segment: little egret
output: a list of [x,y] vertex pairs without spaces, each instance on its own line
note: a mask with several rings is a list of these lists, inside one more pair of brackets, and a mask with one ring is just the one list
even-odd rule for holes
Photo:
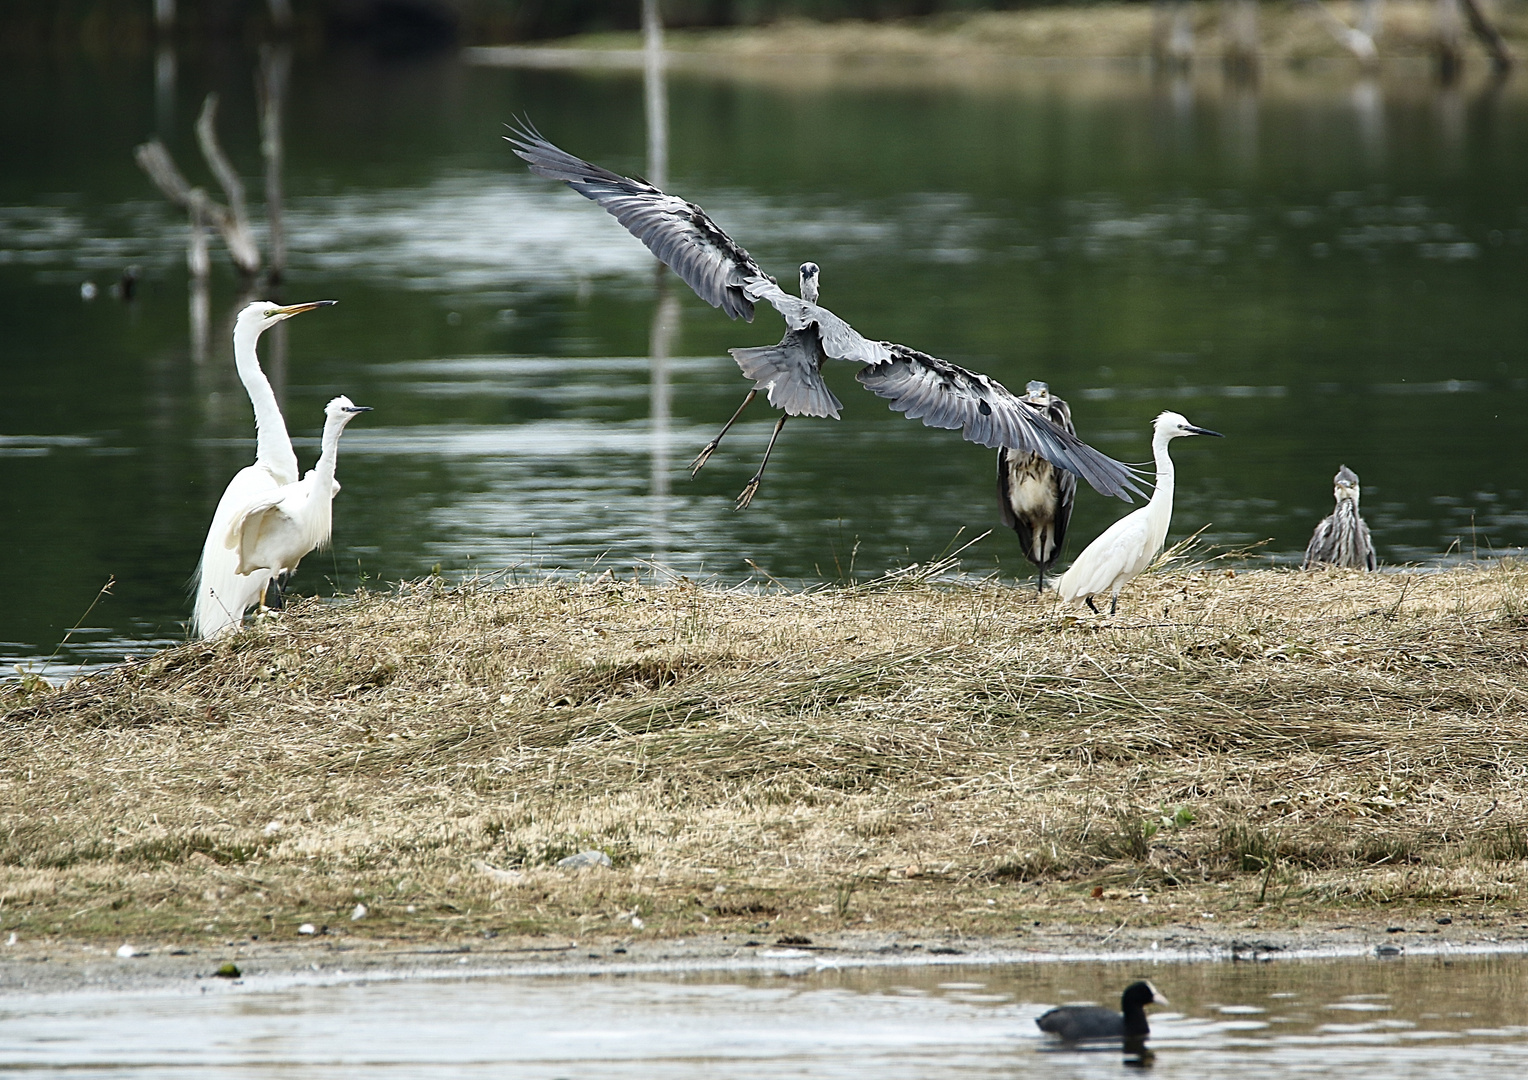
[[327,544],[332,532],[332,500],[341,488],[335,477],[339,440],[346,425],[360,413],[372,410],[368,407],[357,406],[342,394],[326,404],[321,454],[315,466],[300,480],[257,495],[244,505],[229,523],[223,544],[237,556],[237,573],[250,576],[260,571],[284,576],[295,571],[301,559],[311,551]]
[[[1037,591],[1043,592],[1046,572],[1059,557],[1072,512],[1076,491],[1076,476],[1056,467],[1037,454],[1010,453],[1005,447],[998,450],[997,477],[1000,513],[1003,524],[1016,532],[1025,557],[1038,568]],[[1046,382],[1036,380],[1029,383],[1022,401],[1034,408],[1060,428],[1076,434],[1068,403],[1052,395]]]
[[1145,1006],[1155,1004],[1165,1005],[1171,1003],[1151,982],[1143,980],[1131,984],[1122,992],[1120,1012],[1101,1006],[1068,1005],[1050,1009],[1034,1021],[1041,1030],[1069,1042],[1100,1040],[1142,1039],[1149,1034],[1149,1025],[1145,1013]]
[[[760,468],[737,499],[739,510],[750,504],[786,417],[796,415],[838,418],[842,404],[824,383],[819,369],[828,358],[862,364],[861,381],[879,395],[893,399],[893,407],[934,427],[962,428],[968,440],[1040,455],[1062,468],[1078,472],[1103,493],[1129,499],[1128,490],[1136,490],[1130,470],[1053,425],[993,380],[903,346],[866,339],[838,316],[818,303],[821,271],[814,262],[800,266],[800,296],[791,296],[698,206],[640,180],[622,176],[559,149],[525,121],[507,139],[534,173],[565,183],[609,212],[710,305],[751,323],[756,301],[765,300],[783,316],[788,330],[778,345],[728,350],[754,386],[732,418],[692,463],[692,474],[703,466],[726,432],[761,389],[784,415],[776,424]],[[866,372],[884,372],[879,380],[866,379]]]
[[1110,615],[1116,612],[1119,593],[1125,584],[1146,569],[1163,546],[1171,520],[1175,480],[1174,466],[1168,451],[1169,442],[1176,437],[1192,435],[1223,437],[1219,433],[1192,425],[1179,413],[1165,411],[1155,419],[1152,445],[1156,468],[1155,490],[1147,505],[1118,520],[1086,548],[1057,582],[1056,589],[1064,600],[1071,602],[1081,599],[1096,613],[1093,597],[1107,592],[1111,594]]
[[1369,529],[1359,513],[1360,485],[1358,476],[1343,464],[1334,478],[1335,507],[1333,513],[1318,524],[1306,550],[1302,569],[1312,569],[1324,564],[1373,571],[1377,568],[1377,559]]
[[236,369],[254,407],[257,441],[256,463],[241,470],[227,486],[214,514],[194,579],[195,600],[191,627],[197,637],[205,639],[241,622],[244,611],[261,600],[273,575],[268,571],[240,574],[237,555],[223,544],[231,522],[254,498],[299,480],[298,464],[279,405],[257,358],[256,341],[266,329],[292,316],[337,302],[325,300],[282,307],[264,300],[247,305],[236,319],[233,336]]

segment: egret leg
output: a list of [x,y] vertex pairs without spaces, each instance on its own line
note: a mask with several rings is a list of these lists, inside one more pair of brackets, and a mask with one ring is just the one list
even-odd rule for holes
[[284,572],[272,576],[267,585],[261,601],[262,606],[272,610],[280,610],[284,608],[284,591],[289,575]]
[[692,477],[702,468],[732,425],[736,422],[746,408],[757,395],[758,390],[750,390],[740,406],[714,439],[707,443],[690,465],[690,472]]
[[765,454],[757,472],[745,487],[738,497],[735,509],[741,510],[749,506],[760,485],[763,473],[768,461],[774,445],[785,423],[789,418],[789,414],[782,414],[777,422],[768,444]]
[[1092,610],[1095,614],[1099,614],[1098,608],[1095,605],[1091,596],[1085,597],[1085,602],[1089,609]]
[[1116,591],[1111,600],[1111,605],[1109,613],[1111,616],[1116,614],[1117,608],[1118,593]]
[[1045,573],[1044,569],[1042,566],[1039,571],[1037,586],[1037,594],[1043,594],[1044,589]]

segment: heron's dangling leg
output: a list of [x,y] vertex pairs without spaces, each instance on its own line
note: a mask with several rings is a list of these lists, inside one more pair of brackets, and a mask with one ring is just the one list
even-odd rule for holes
[[1085,597],[1085,602],[1089,609],[1093,611],[1095,614],[1099,614],[1098,608],[1094,604],[1092,596]]
[[690,465],[690,472],[692,477],[702,468],[719,444],[722,438],[756,396],[759,391],[751,389],[740,406],[714,439],[707,443]]
[[1045,571],[1042,566],[1039,571],[1037,586],[1037,594],[1043,594],[1045,578]]
[[790,414],[782,414],[777,422],[766,449],[765,454],[757,472],[748,483],[738,497],[735,509],[740,510],[749,506],[760,485],[764,471],[776,440]]

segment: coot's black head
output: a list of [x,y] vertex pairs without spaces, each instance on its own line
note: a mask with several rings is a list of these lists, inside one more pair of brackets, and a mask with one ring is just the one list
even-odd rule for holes
[[1144,1010],[1147,1005],[1169,1003],[1167,997],[1155,988],[1151,982],[1144,980],[1133,983],[1126,987],[1122,994],[1121,1001],[1125,1032],[1127,1036],[1138,1035],[1143,1036],[1149,1032]]

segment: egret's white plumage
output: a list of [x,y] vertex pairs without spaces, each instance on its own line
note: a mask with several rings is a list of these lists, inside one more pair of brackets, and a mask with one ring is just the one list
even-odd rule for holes
[[254,407],[257,439],[256,462],[239,471],[226,488],[214,514],[194,580],[195,599],[191,629],[198,638],[209,638],[241,622],[244,611],[261,600],[273,574],[268,571],[240,574],[236,555],[224,543],[231,520],[253,501],[299,479],[298,463],[278,403],[256,355],[256,341],[266,329],[296,314],[336,303],[328,300],[282,307],[263,300],[247,305],[236,318],[233,337],[236,369]]
[[1208,435],[1220,437],[1219,433],[1191,425],[1181,414],[1169,411],[1159,414],[1154,423],[1153,451],[1156,467],[1156,488],[1147,505],[1118,520],[1085,549],[1056,583],[1057,591],[1065,601],[1084,600],[1091,609],[1093,596],[1109,593],[1111,597],[1111,614],[1116,610],[1118,596],[1124,585],[1147,568],[1163,546],[1171,520],[1176,472],[1167,447],[1172,438],[1190,435]]
[[332,399],[326,406],[321,455],[315,467],[300,480],[263,493],[248,501],[231,519],[222,543],[236,555],[238,575],[293,573],[304,555],[328,543],[332,528],[332,500],[341,488],[335,477],[339,439],[346,425],[358,414],[371,408],[356,406],[344,395]]

